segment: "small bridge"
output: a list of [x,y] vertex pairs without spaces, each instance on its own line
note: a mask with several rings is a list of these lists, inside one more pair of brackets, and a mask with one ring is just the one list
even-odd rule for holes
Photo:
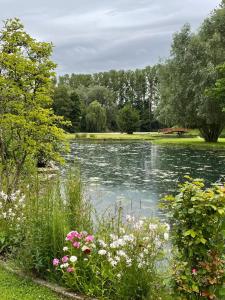
[[186,128],[162,128],[164,129],[160,129],[159,132],[165,134],[170,134],[177,133],[178,136],[184,135],[183,134],[188,132],[188,129]]

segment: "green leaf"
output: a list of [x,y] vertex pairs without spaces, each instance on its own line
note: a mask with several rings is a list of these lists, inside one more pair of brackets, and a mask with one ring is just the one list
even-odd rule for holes
[[197,234],[194,230],[191,229],[187,231],[184,233],[184,236],[192,236],[190,237],[195,238]]

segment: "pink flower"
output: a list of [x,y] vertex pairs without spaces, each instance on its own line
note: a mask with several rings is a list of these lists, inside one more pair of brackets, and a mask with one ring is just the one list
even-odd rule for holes
[[194,267],[192,270],[192,274],[195,275],[197,275],[197,271]]
[[67,234],[66,240],[67,240],[71,241],[75,238],[81,239],[82,238],[82,234],[81,234],[76,231],[71,231],[71,232]]
[[73,267],[68,267],[67,270],[68,273],[71,273],[75,271]]
[[53,266],[58,266],[59,264],[59,259],[55,258],[54,257],[52,264],[53,262]]
[[69,259],[68,256],[64,256],[62,259],[63,264],[64,263],[67,263],[68,259]]
[[76,241],[73,243],[73,247],[79,249],[80,247],[80,243]]
[[94,238],[94,236],[90,235],[88,235],[85,239],[86,242],[93,242]]

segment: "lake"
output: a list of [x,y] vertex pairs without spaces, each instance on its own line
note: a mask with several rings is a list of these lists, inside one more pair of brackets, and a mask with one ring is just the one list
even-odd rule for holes
[[196,178],[204,178],[208,185],[210,182],[223,181],[225,177],[225,150],[201,150],[185,147],[172,147],[155,145],[148,142],[111,142],[71,141],[71,153],[67,157],[67,161],[72,162],[76,157],[80,164],[82,181],[84,182],[86,196],[91,200],[98,212],[103,212],[118,205],[122,205],[127,213],[133,213],[145,216],[164,216],[158,207],[158,201],[164,195],[175,191],[178,183],[182,181],[184,175],[189,175]]

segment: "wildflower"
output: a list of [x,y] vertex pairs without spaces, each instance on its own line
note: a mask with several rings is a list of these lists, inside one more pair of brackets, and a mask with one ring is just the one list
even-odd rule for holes
[[117,274],[117,278],[121,279],[119,278],[121,278],[121,274],[119,273]]
[[164,234],[164,238],[167,242],[169,238],[169,236],[168,232],[165,232]]
[[63,249],[64,253],[66,251],[68,251],[68,247],[63,247]]
[[80,247],[80,243],[76,241],[73,243],[73,247],[79,249]]
[[74,272],[74,268],[72,267],[68,267],[67,270],[68,273],[70,273]]
[[73,263],[77,261],[77,257],[75,256],[71,256],[70,259],[71,262]]
[[132,263],[132,261],[129,257],[126,261],[127,266],[130,267]]
[[98,251],[98,254],[101,255],[106,255],[107,253],[108,252],[104,249],[102,249]]
[[153,230],[153,231],[157,229],[158,225],[156,224],[151,224],[150,222],[149,226],[149,230]]
[[71,231],[71,232],[67,234],[66,240],[71,241],[75,238],[81,239],[82,238],[82,234],[81,234],[76,231]]
[[131,215],[127,215],[126,217],[126,221],[129,222],[131,222],[135,220],[134,216],[132,217]]
[[90,254],[91,250],[89,247],[85,246],[84,247],[83,245],[82,250],[85,254]]
[[192,270],[192,274],[195,275],[197,275],[197,269],[193,268]]
[[93,242],[94,238],[94,236],[90,235],[88,235],[85,239],[86,242]]
[[69,264],[67,263],[63,263],[65,264],[61,264],[60,266],[61,270],[63,268],[68,268],[69,266]]
[[134,238],[133,234],[129,234],[131,235],[125,235],[123,236],[123,240],[129,242],[133,242],[135,238]]
[[117,253],[118,256],[125,257],[127,256],[125,252],[126,251],[120,250],[118,250]]
[[118,238],[118,236],[114,234],[110,234],[110,238],[113,240],[117,240]]
[[99,240],[98,242],[100,245],[100,246],[104,248],[108,246],[107,245],[103,240]]
[[55,258],[54,257],[52,264],[53,262],[53,266],[58,266],[59,264],[59,259]]
[[64,256],[62,259],[63,264],[64,263],[67,263],[68,259],[69,259],[68,256]]
[[117,265],[119,263],[117,261],[111,260],[110,263],[113,267]]

